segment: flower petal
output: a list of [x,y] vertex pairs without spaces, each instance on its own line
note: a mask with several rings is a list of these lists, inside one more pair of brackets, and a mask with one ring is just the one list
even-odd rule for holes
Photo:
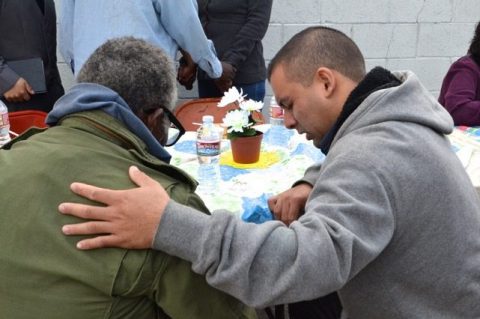
[[252,100],[246,100],[240,103],[240,107],[241,109],[249,111],[249,112],[254,111],[261,110],[263,106],[263,102]]
[[243,90],[241,88],[240,92],[238,91],[236,87],[231,87],[228,91],[224,92],[224,95],[221,100],[217,105],[219,107],[224,107],[232,103],[236,102],[240,103],[243,102],[245,96],[241,95],[243,94]]

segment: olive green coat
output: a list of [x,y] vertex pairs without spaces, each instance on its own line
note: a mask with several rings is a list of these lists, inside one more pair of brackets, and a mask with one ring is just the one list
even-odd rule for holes
[[119,122],[100,110],[76,114],[66,117],[61,124],[44,131],[29,131],[0,152],[1,175],[0,180],[0,318],[17,319],[29,319],[150,318],[250,318],[255,316],[253,311],[229,296],[209,286],[203,277],[192,272],[190,263],[159,252],[148,250],[103,249],[91,251],[80,251],[75,248],[75,243],[81,238],[64,236],[61,232],[61,225],[78,222],[76,218],[59,214],[57,208],[62,201],[86,202],[69,191],[69,185],[75,181],[116,189],[131,188],[135,186],[128,178],[128,166],[135,165],[162,184],[172,198],[176,201],[208,212],[202,200],[194,193],[196,182],[182,171],[159,160],[147,153],[144,143],[129,131]]

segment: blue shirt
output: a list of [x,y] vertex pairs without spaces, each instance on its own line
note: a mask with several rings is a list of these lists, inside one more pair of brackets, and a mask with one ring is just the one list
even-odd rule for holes
[[216,55],[213,43],[207,39],[198,18],[196,1],[192,0],[85,0],[62,0],[61,5],[59,48],[66,62],[73,66],[76,75],[90,55],[108,39],[125,36],[132,36],[143,39],[163,49],[171,58],[175,60],[179,47],[190,53],[194,61],[213,78],[219,78],[222,72],[222,66]]

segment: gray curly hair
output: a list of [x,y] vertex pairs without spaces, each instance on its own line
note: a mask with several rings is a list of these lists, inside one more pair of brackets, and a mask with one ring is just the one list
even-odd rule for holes
[[132,37],[122,37],[109,40],[95,50],[81,69],[77,78],[77,83],[85,82],[101,84],[117,92],[127,103],[134,113],[138,115],[140,111],[152,110],[161,107],[173,110],[177,95],[176,86],[176,77],[172,60],[165,54],[163,50],[150,44],[143,40]]

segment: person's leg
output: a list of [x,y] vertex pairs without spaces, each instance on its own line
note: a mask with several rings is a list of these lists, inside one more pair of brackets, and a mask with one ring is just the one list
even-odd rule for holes
[[242,89],[244,95],[246,94],[248,99],[251,99],[257,101],[261,101],[263,102],[265,95],[265,81],[259,81],[259,82],[248,84],[234,84],[237,88],[238,90]]
[[288,307],[289,319],[338,319],[341,317],[342,307],[338,296],[336,292],[335,292],[325,296],[317,299],[289,304]]
[[199,96],[200,98],[217,97],[222,97],[224,92],[220,92],[216,86],[213,80],[197,80],[198,84],[198,90]]

